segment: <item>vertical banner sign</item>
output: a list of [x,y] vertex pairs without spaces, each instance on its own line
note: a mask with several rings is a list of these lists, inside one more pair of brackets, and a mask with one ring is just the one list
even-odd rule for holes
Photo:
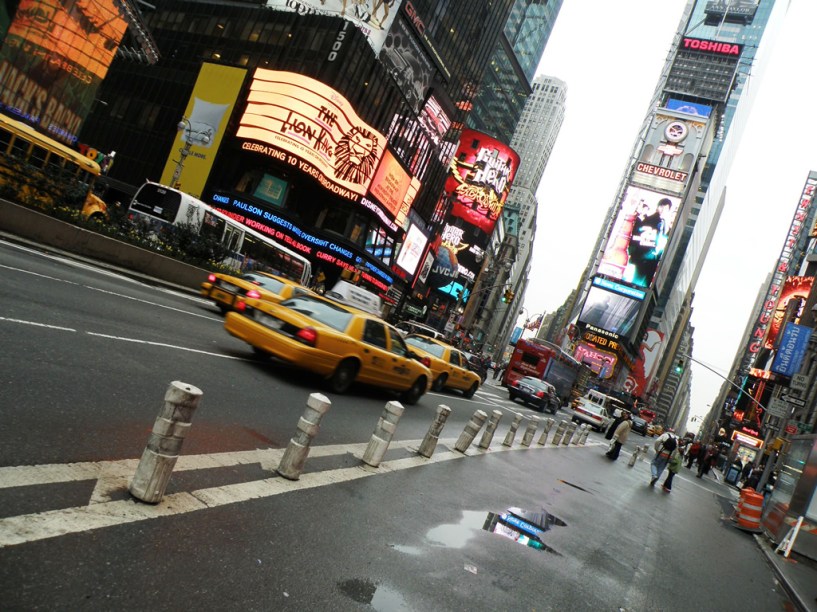
[[788,377],[791,377],[799,372],[812,331],[811,327],[791,323],[787,323],[784,329],[778,351],[771,367],[771,371]]
[[16,116],[58,140],[70,144],[75,144],[83,121],[92,108],[98,86],[105,77],[128,25],[119,3],[114,0],[75,1],[55,0],[21,0],[0,50],[0,108],[8,114]]
[[196,197],[200,196],[211,170],[215,155],[219,147],[236,100],[243,83],[246,73],[245,69],[207,63],[203,63],[184,115],[187,121],[184,128],[180,130],[175,139],[161,176],[161,183],[170,184],[181,155],[180,149],[188,149],[180,179],[180,189]]

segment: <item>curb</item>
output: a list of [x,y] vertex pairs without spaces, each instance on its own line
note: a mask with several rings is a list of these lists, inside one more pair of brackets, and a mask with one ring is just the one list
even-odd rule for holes
[[809,604],[804,597],[800,594],[795,586],[784,574],[782,564],[789,562],[780,557],[770,548],[763,535],[759,534],[754,534],[754,539],[774,571],[776,577],[800,612],[814,612],[817,608]]

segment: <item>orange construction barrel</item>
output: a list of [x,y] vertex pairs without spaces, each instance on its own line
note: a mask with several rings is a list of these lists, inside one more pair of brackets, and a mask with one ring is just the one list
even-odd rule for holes
[[763,496],[750,489],[745,489],[741,494],[741,503],[739,504],[737,518],[737,526],[741,529],[753,532],[760,532],[760,528],[763,506]]

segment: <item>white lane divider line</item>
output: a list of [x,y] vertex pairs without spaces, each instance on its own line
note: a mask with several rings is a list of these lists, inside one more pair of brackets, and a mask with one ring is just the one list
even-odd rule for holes
[[153,346],[173,349],[212,356],[226,359],[253,362],[257,360],[251,358],[239,357],[217,353],[165,343],[143,340],[93,332],[86,332],[87,335],[114,340],[122,341]]
[[0,321],[6,321],[8,322],[22,324],[51,329],[60,331],[77,332],[77,330],[72,328],[65,327],[41,323],[32,321],[10,318],[4,317],[0,317]]

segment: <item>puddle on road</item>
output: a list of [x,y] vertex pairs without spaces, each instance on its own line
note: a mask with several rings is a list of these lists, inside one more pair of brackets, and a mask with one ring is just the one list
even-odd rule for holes
[[454,548],[460,548],[466,545],[471,537],[480,529],[511,539],[524,546],[560,555],[557,551],[546,545],[543,540],[544,534],[554,526],[566,526],[565,522],[542,509],[537,512],[529,511],[514,506],[501,513],[468,511],[463,511],[463,516],[459,523],[441,525],[430,530],[426,536],[432,543]]
[[406,611],[411,610],[402,596],[392,589],[378,585],[370,580],[360,579],[350,579],[336,584],[342,593],[357,603],[367,604],[377,611]]

